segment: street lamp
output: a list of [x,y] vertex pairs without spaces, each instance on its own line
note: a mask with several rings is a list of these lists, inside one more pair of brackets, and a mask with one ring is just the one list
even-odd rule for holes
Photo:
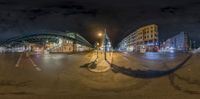
[[97,43],[97,46],[99,46],[99,43]]
[[[110,69],[110,64],[108,60],[107,62],[106,55],[106,48],[105,44],[106,46],[108,39],[106,32],[106,31],[102,33],[98,33],[96,34],[98,37],[97,41],[98,40],[95,44],[97,49],[96,53],[97,55],[97,59],[95,53],[92,58],[92,61],[95,57],[96,59],[94,60],[96,63],[95,69],[94,67],[91,66],[93,65],[88,66],[88,69],[93,72],[97,72],[101,73],[99,72],[104,72]],[[104,51],[104,55],[102,53],[99,57],[98,55],[98,51],[100,46],[103,46],[105,48]],[[104,58],[102,57],[104,56]]]
[[98,33],[98,36],[101,37],[102,37],[103,34],[102,33]]

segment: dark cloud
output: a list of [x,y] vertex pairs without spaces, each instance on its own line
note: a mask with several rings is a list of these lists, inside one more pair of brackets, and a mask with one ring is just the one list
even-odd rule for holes
[[2,1],[0,1],[0,5],[2,6],[3,5],[9,5],[14,4],[14,2]]
[[169,6],[161,8],[161,12],[166,13],[168,13],[175,14],[178,9],[179,8]]
[[48,10],[46,10],[39,8],[32,8],[30,9],[22,9],[21,12],[26,15],[27,15],[29,19],[33,21],[34,20],[38,17],[50,14],[52,13]]
[[2,1],[0,1],[0,5],[5,5],[9,4],[9,3]]
[[81,10],[85,9],[84,6],[80,5],[76,5],[72,4],[73,5],[69,4],[71,5],[59,5],[56,7],[63,9],[76,9]]
[[55,14],[59,14],[65,16],[76,15],[83,14],[81,15],[86,15],[97,16],[95,15],[99,12],[98,11],[97,9],[87,8],[85,6],[77,4],[74,2],[68,2],[65,4],[60,4],[59,6],[59,4],[44,6],[40,6],[36,8],[26,8],[21,10],[22,13],[28,16],[28,19],[32,21],[36,20],[39,17],[49,15]]
[[91,9],[87,10],[78,10],[66,11],[63,13],[61,14],[65,16],[74,15],[80,14],[87,15],[96,16],[98,12],[98,10],[96,9]]

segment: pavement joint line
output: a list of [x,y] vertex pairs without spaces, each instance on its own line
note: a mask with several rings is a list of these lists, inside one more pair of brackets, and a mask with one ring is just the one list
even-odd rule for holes
[[127,61],[128,61],[130,60],[125,57],[122,58],[125,59]]
[[125,61],[130,61],[127,56],[126,56],[122,54],[118,54],[123,57],[123,59],[127,60]]
[[41,68],[37,67],[36,68],[35,67],[36,71],[42,71]]
[[17,61],[16,65],[14,66],[19,67],[19,64],[22,58],[23,53],[22,53]]
[[29,59],[34,67],[35,67],[36,71],[42,71],[41,68],[38,67],[29,56]]

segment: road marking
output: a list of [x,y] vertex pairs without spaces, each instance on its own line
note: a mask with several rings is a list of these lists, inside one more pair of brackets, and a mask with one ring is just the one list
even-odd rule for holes
[[122,57],[124,57],[122,58],[128,61],[130,61],[127,56],[126,56],[122,54],[118,54]]
[[38,67],[37,66],[30,57],[31,56],[28,57],[34,67]]
[[17,61],[16,65],[14,66],[19,67],[19,64],[22,58],[23,53],[22,53]]
[[127,60],[128,61],[130,60],[126,57],[123,57],[123,59]]
[[37,66],[31,58],[29,55],[28,57],[34,67],[37,71],[42,71],[42,69]]
[[[42,71],[42,69],[37,66],[31,58],[27,52],[26,55],[26,56],[30,61],[34,68],[38,71]],[[17,61],[16,65],[14,66],[19,67],[19,64],[22,59],[23,53],[22,53]]]

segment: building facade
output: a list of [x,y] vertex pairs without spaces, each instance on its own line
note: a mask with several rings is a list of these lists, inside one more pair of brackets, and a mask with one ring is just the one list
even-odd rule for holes
[[76,52],[89,51],[91,48],[87,46],[80,44],[73,42],[75,41],[64,39],[59,39],[59,41],[56,45],[56,43],[46,43],[45,47],[46,47],[49,52],[60,52],[65,53],[66,52],[67,53],[72,52]]
[[42,33],[32,34],[16,37],[11,38],[2,42],[1,43],[0,45],[6,48],[7,50],[7,52],[23,52],[28,51],[37,53],[54,52],[60,52],[64,53],[77,52],[88,51],[92,49],[92,47],[90,43],[87,40],[77,33],[67,32],[62,32],[60,33]]
[[144,26],[136,30],[135,32],[131,33],[120,42],[118,46],[119,46],[119,50],[122,51],[129,51],[127,52],[140,51],[141,49],[145,49],[147,51],[157,51],[158,49],[158,26],[156,24],[152,24],[150,25]]
[[177,51],[188,51],[190,47],[189,36],[189,34],[185,32],[182,32],[168,39],[164,42],[161,44],[161,50],[164,51],[172,52]]

